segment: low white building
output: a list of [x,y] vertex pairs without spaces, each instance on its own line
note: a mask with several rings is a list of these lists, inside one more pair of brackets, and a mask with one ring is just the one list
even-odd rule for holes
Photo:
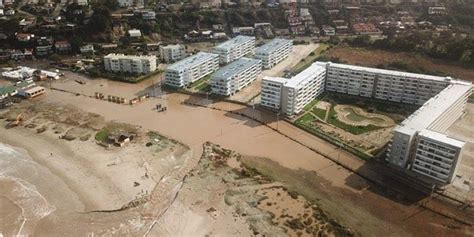
[[286,58],[291,53],[292,49],[293,41],[291,40],[281,39],[277,38],[268,42],[262,46],[256,49],[255,54],[255,58],[262,60],[263,68],[268,69],[272,68]]
[[36,74],[35,73],[39,75],[43,74],[44,75],[49,79],[55,79],[55,80],[60,78],[60,74],[58,72],[54,72],[32,68],[21,66],[9,71],[2,72],[2,76],[8,79],[15,80],[24,80],[32,77]]
[[183,45],[177,44],[175,45],[171,45],[161,46],[159,47],[160,57],[162,61],[169,63],[178,61],[186,57],[185,47]]
[[137,38],[142,36],[142,34],[140,30],[136,29],[133,29],[128,31],[128,35],[133,38]]
[[214,72],[219,68],[219,56],[211,53],[200,52],[196,54],[186,58],[171,65],[165,70],[165,84],[169,86],[174,87],[181,88]]
[[[262,82],[261,101],[261,105],[280,110],[287,115],[292,115],[301,112],[304,107],[323,92],[325,87],[326,67],[320,63],[313,63],[312,65],[300,73],[290,79],[274,78],[264,78]],[[279,97],[280,101],[276,101]]]
[[260,60],[247,58],[243,57],[229,64],[215,72],[211,77],[211,83],[212,93],[221,95],[228,96],[232,95],[239,91],[252,82],[257,79],[257,75],[261,72],[262,68],[261,62]]
[[254,54],[255,50],[255,37],[245,36],[238,36],[227,41],[216,46],[212,51],[213,53],[219,55],[219,64],[226,64],[236,60],[242,57],[250,54]]
[[111,53],[104,57],[104,67],[106,71],[110,71],[116,73],[120,72],[124,72],[136,74],[146,74],[154,71],[157,69],[156,56],[147,56],[145,55],[141,56],[133,55],[115,54]]

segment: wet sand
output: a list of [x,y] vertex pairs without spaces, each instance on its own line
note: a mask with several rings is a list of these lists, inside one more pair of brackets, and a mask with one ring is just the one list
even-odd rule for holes
[[[194,155],[199,156],[202,152],[202,144],[207,141],[217,144],[247,156],[258,157],[266,157],[276,162],[283,167],[295,170],[300,169],[315,172],[334,188],[338,188],[356,194],[363,195],[371,187],[365,180],[338,166],[329,160],[318,154],[263,125],[247,118],[220,110],[184,105],[183,102],[190,100],[189,96],[175,93],[165,95],[160,99],[152,99],[133,106],[115,104],[77,96],[67,93],[52,91],[46,100],[58,103],[72,103],[87,111],[100,114],[108,120],[113,120],[142,126],[147,129],[155,130],[159,132],[182,142],[195,151]],[[381,235],[397,233],[406,233],[397,226],[392,224],[393,218],[379,212],[378,207],[389,206],[398,210],[399,216],[394,219],[404,218],[417,209],[413,206],[409,206],[389,200],[382,196],[372,196],[375,200],[370,202],[379,204],[372,207],[367,203],[359,207],[349,198],[338,206],[334,216],[344,224],[356,228],[360,234],[372,234],[376,233]],[[338,149],[334,146],[326,143],[303,131],[293,128],[287,123],[281,122],[271,122],[267,125],[276,128],[283,129],[285,133],[322,152],[344,160],[354,169],[363,168],[364,162]],[[238,105],[219,102],[211,105],[221,109],[235,111],[246,108]],[[159,113],[153,109],[156,103],[166,104],[168,108],[167,112]],[[366,218],[359,219],[344,213],[353,213]],[[381,177],[371,170],[363,170],[368,175],[374,173],[374,177]],[[371,223],[366,222],[370,219]]]

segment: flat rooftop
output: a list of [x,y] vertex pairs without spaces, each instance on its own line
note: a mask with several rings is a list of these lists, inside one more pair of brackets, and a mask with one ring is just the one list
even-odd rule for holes
[[430,75],[413,73],[398,71],[382,69],[366,67],[360,66],[343,64],[328,62],[327,64],[331,67],[335,67],[344,69],[362,71],[380,74],[383,74],[397,76],[413,78],[431,80],[440,81],[444,81],[451,80],[451,78],[449,77],[443,77]]
[[274,51],[278,49],[282,46],[290,42],[292,43],[292,40],[282,39],[280,38],[276,38],[268,42],[256,49],[256,54],[261,53],[269,53]]
[[419,135],[436,141],[440,141],[442,142],[458,148],[462,148],[464,146],[465,142],[452,138],[445,134],[430,130],[426,129],[423,129],[419,134]]
[[255,40],[255,37],[238,35],[240,36],[238,36],[236,37],[224,42],[220,44],[215,47],[217,49],[230,49],[234,47],[247,42],[251,40]]
[[241,58],[221,68],[215,72],[212,76],[212,77],[221,78],[227,78],[239,73],[245,71],[256,64],[260,63],[260,60],[248,58]]
[[263,79],[263,81],[269,81],[282,84],[284,84],[290,79],[279,77],[273,77],[265,76]]
[[413,134],[419,131],[427,128],[439,117],[447,110],[462,96],[468,91],[472,90],[472,84],[467,82],[457,81],[453,81],[449,86],[423,104],[422,106],[406,119],[399,125],[397,126],[395,130],[406,134]]
[[199,52],[199,53],[193,55],[179,61],[171,65],[166,69],[169,70],[179,70],[184,68],[188,68],[199,64],[214,57],[218,57],[218,55],[210,53],[203,52]]
[[156,56],[152,55],[134,55],[116,54],[112,53],[107,55],[103,57],[106,58],[110,58],[127,59],[150,59],[148,60],[156,59]]
[[290,79],[288,81],[285,85],[285,86],[294,88],[298,86],[303,82],[312,77],[316,74],[319,74],[326,71],[326,67],[322,65],[319,63],[313,63],[312,65],[300,73],[294,76]]

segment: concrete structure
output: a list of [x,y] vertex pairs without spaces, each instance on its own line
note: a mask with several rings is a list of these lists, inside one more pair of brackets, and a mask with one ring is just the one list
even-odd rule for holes
[[286,58],[291,53],[293,44],[292,40],[280,39],[276,38],[271,41],[256,49],[255,54],[255,58],[262,60],[263,68],[268,69],[272,68]]
[[165,84],[172,87],[183,87],[212,73],[218,69],[219,56],[215,54],[200,52],[200,53],[193,55],[175,63],[169,66],[165,71]]
[[424,104],[414,113],[395,128],[394,135],[389,145],[386,161],[395,166],[404,169],[408,169],[442,183],[450,183],[454,177],[454,174],[457,167],[460,151],[464,143],[443,134],[457,119],[463,116],[468,97],[472,94],[472,84],[459,81],[451,81],[451,84]]
[[262,81],[261,104],[267,107],[280,110],[287,115],[292,115],[301,112],[304,107],[318,96],[324,91],[325,85],[326,70],[325,65],[317,62],[312,64],[312,65],[300,73],[290,79],[276,78],[265,77]]
[[226,64],[236,60],[244,56],[249,54],[253,54],[255,50],[255,37],[243,36],[238,36],[225,42],[220,44],[211,51],[219,56],[219,64]]
[[329,91],[378,99],[404,103],[421,105],[445,88],[450,82],[451,78],[403,72],[350,65],[333,63],[327,63],[327,70],[326,89]]
[[182,59],[186,56],[185,48],[183,45],[178,44],[174,45],[159,46],[160,56],[161,60],[168,63],[178,61]]
[[156,56],[141,56],[118,54],[109,54],[104,57],[104,64],[105,70],[117,73],[120,72],[124,72],[136,74],[146,74],[154,71],[157,69],[156,60]]
[[239,91],[243,88],[248,85],[253,81],[257,79],[257,75],[262,71],[262,65],[260,60],[253,59],[247,58],[241,58],[237,60],[220,69],[211,76],[211,83],[212,93],[221,95],[228,96],[232,95]]
[[24,89],[18,90],[18,94],[29,99],[33,98],[45,93],[45,88],[41,86],[34,86]]
[[325,90],[347,94],[395,102],[422,105],[419,109],[395,128],[393,137],[389,144],[386,161],[390,164],[400,169],[419,176],[431,183],[439,185],[452,182],[461,159],[460,154],[465,142],[449,137],[443,133],[459,118],[463,116],[467,101],[472,92],[472,84],[447,77],[441,77],[395,71],[331,63],[317,62],[301,73],[290,79],[265,77],[262,82],[261,105],[281,111],[288,115],[299,113],[302,108]]

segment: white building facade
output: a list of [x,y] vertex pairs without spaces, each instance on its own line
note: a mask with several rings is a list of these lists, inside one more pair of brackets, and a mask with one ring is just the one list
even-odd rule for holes
[[288,57],[292,50],[293,40],[279,39],[278,38],[271,41],[256,49],[255,54],[255,58],[260,59],[262,63],[264,69],[269,69],[273,67],[279,63],[283,60]]
[[175,44],[177,45],[173,45],[161,46],[159,47],[160,57],[162,61],[169,63],[178,61],[186,57],[185,47],[183,45]]
[[226,64],[236,60],[242,57],[250,54],[254,54],[255,50],[255,37],[245,36],[238,36],[225,42],[220,44],[213,48],[212,53],[219,55],[219,64]]
[[210,53],[200,52],[200,53],[193,55],[175,63],[169,66],[165,71],[165,84],[169,86],[174,87],[181,88],[214,72],[219,68],[219,56],[215,54]]
[[333,63],[327,63],[327,70],[326,89],[329,91],[365,97],[369,97],[377,99],[404,103],[421,105],[449,85],[451,78],[419,74],[373,68]]
[[261,105],[274,109],[278,109],[287,115],[292,115],[301,112],[304,107],[322,93],[324,92],[325,85],[326,69],[324,64],[317,63],[313,63],[310,67],[290,79],[274,78],[265,78],[262,82]]
[[260,60],[248,58],[243,57],[229,64],[215,72],[211,77],[211,83],[212,93],[221,95],[225,96],[229,96],[234,94],[242,89],[248,85],[252,82],[257,79],[257,75],[261,73],[262,69],[262,65]]
[[472,84],[459,81],[451,81],[451,84],[424,104],[408,118],[395,128],[393,137],[389,145],[386,161],[392,165],[403,169],[407,169],[425,176],[437,182],[446,183],[450,183],[454,177],[458,162],[460,160],[459,155],[464,143],[464,142],[451,138],[444,134],[449,127],[458,119],[463,116],[468,98],[472,92]]
[[104,64],[105,70],[117,73],[120,72],[124,72],[138,74],[146,74],[155,71],[157,68],[156,60],[156,56],[144,56],[146,55],[140,56],[133,55],[115,54],[109,54],[104,57]]

